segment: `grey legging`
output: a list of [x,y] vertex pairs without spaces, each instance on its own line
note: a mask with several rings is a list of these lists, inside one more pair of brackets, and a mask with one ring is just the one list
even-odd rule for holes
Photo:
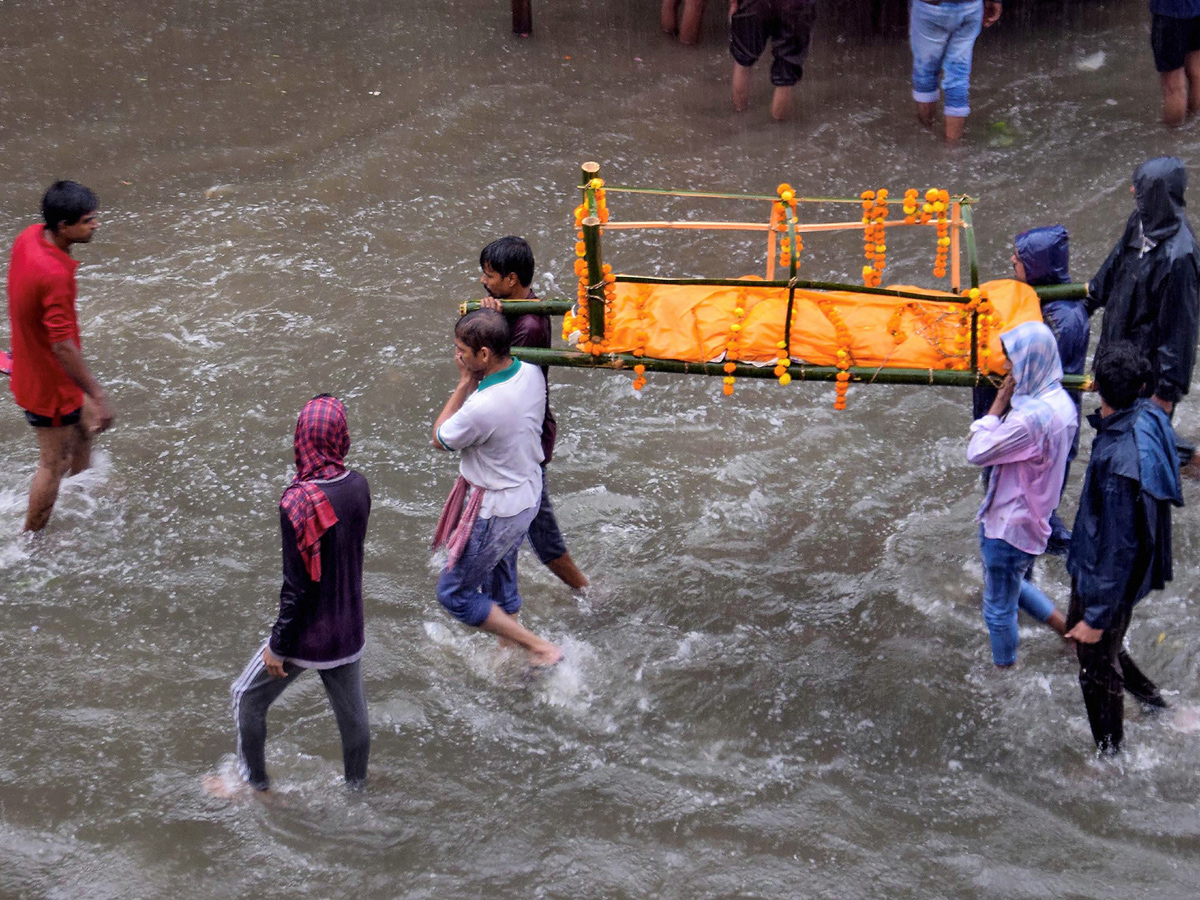
[[[285,678],[272,678],[264,667],[261,647],[231,688],[233,710],[238,736],[238,764],[240,775],[256,789],[265,790],[270,786],[265,762],[266,716],[270,706],[305,668],[289,663],[284,664]],[[370,740],[367,710],[360,665],[357,661],[333,668],[316,670],[320,676],[337,721],[341,737],[345,779],[353,787],[361,786],[366,778]]]

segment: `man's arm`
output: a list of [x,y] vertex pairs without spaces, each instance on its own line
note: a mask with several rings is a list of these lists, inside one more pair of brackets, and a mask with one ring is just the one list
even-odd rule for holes
[[284,677],[283,658],[294,650],[300,624],[304,620],[303,605],[307,597],[307,587],[310,580],[297,544],[295,532],[286,512],[280,508],[282,548],[282,581],[278,616],[263,654],[264,665],[270,675],[277,678]]
[[985,0],[984,9],[984,15],[982,23],[984,27],[988,27],[995,23],[1001,17],[1002,9],[1002,2],[999,0]]
[[1124,232],[1096,274],[1086,285],[1086,307],[1089,318],[1097,309],[1105,306],[1108,298],[1118,265],[1118,261],[1124,250]]
[[51,347],[55,357],[66,373],[95,404],[100,421],[96,431],[104,431],[112,425],[113,416],[108,404],[106,396],[101,386],[91,373],[85,362],[79,349],[71,339],[52,343]]
[[1157,351],[1158,383],[1153,398],[1168,414],[1189,388],[1195,357],[1196,344],[1200,331],[1200,281],[1190,257],[1177,262],[1157,286],[1161,293],[1158,316],[1159,344]]
[[468,398],[476,389],[479,382],[465,367],[460,359],[456,356],[456,362],[460,375],[459,381],[451,396],[434,422],[432,432],[432,443],[435,448],[441,450],[450,450],[454,449],[443,444],[438,435],[439,428],[460,410]]
[[1098,512],[1098,525],[1091,565],[1085,571],[1075,572],[1075,590],[1084,603],[1083,622],[1096,633],[1092,641],[1076,636],[1085,643],[1093,643],[1110,624],[1125,599],[1130,578],[1137,560],[1139,547],[1137,522],[1139,486],[1133,480],[1119,476],[1110,476],[1108,483],[1103,486]]

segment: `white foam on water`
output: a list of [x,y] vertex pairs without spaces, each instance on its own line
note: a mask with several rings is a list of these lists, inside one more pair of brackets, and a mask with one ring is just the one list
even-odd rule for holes
[[1106,55],[1105,51],[1101,50],[1080,59],[1076,63],[1076,67],[1082,71],[1097,71],[1104,66],[1106,59]]

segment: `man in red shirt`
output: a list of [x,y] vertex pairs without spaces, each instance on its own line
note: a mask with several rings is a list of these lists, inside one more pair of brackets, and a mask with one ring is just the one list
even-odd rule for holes
[[8,276],[8,304],[12,338],[11,390],[38,438],[39,462],[32,484],[24,531],[40,531],[49,520],[63,476],[89,467],[91,436],[110,427],[113,418],[104,392],[83,359],[76,310],[76,262],[69,253],[72,244],[89,242],[98,226],[97,217],[98,200],[92,190],[72,181],[58,181],[46,191],[42,203],[44,222],[23,229],[13,246]]

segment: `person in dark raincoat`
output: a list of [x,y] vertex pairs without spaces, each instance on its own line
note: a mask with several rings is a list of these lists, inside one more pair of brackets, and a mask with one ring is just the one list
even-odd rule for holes
[[[1058,224],[1029,229],[1015,236],[1011,260],[1015,279],[1036,287],[1069,283],[1069,234],[1064,226]],[[1078,299],[1045,300],[1041,304],[1042,319],[1054,335],[1064,375],[1082,375],[1085,369],[1089,331],[1089,318],[1084,302]],[[1065,556],[1071,534],[1055,510],[1050,519],[1051,534],[1046,550],[1053,555]],[[986,415],[996,397],[997,391],[990,383],[974,388],[973,405],[973,419],[978,420]],[[1064,475],[1064,490],[1072,461],[1078,454],[1078,429],[1067,460],[1067,471]],[[1075,390],[1067,392],[1079,410],[1081,397]],[[1077,416],[1077,426],[1081,420],[1081,411]]]
[[1097,358],[1114,342],[1130,341],[1147,357],[1153,372],[1146,392],[1169,415],[1189,390],[1200,323],[1200,250],[1184,211],[1187,176],[1183,163],[1175,157],[1158,157],[1139,165],[1132,178],[1137,207],[1128,220],[1124,233],[1088,286],[1088,313],[1104,308]]
[[1123,740],[1123,691],[1127,690],[1148,709],[1167,707],[1155,684],[1142,673],[1122,646],[1135,603],[1172,580],[1171,506],[1183,506],[1174,431],[1162,407],[1140,396],[1154,371],[1137,347],[1127,342],[1111,342],[1096,355],[1095,378],[1103,405],[1088,418],[1096,432],[1084,481],[1067,564],[1072,580],[1066,637],[1075,640],[1080,667],[1080,683],[1094,740],[1102,753],[1117,753]]

